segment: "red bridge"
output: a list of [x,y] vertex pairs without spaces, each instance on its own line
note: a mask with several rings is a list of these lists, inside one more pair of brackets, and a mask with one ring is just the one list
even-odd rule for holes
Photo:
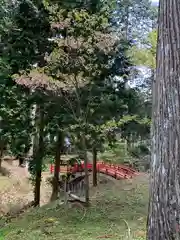
[[[97,166],[97,172],[105,174],[115,178],[119,180],[120,179],[129,179],[136,175],[140,174],[135,170],[129,167],[124,165],[114,164],[107,164],[103,162],[98,162],[96,168]],[[60,172],[68,172],[75,173],[79,172],[84,171],[84,161],[82,161],[80,165],[76,163],[75,165],[71,167],[67,167],[61,166],[60,168]],[[50,172],[53,173],[54,171],[54,166],[52,163],[50,167]],[[88,163],[88,170],[91,171],[92,171],[92,164],[90,163]]]

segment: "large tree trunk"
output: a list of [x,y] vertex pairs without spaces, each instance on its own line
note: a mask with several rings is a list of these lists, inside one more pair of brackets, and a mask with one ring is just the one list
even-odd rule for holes
[[153,113],[152,136],[152,149],[151,184],[149,205],[148,228],[148,240],[180,240],[180,0],[160,0],[158,39],[157,64],[156,79],[153,85]]
[[97,185],[97,151],[96,147],[93,147],[93,186],[96,187]]
[[40,106],[39,109],[39,122],[38,126],[39,130],[39,137],[38,146],[35,158],[36,169],[35,180],[34,198],[34,206],[39,206],[40,204],[40,192],[41,180],[42,168],[42,164],[44,153],[44,110],[42,106]]
[[52,192],[51,201],[53,201],[57,200],[58,196],[59,188],[59,183],[58,185],[59,179],[59,174],[61,158],[61,154],[63,150],[63,135],[62,131],[59,131],[57,137],[56,149],[55,162],[54,176],[53,181],[53,187]]

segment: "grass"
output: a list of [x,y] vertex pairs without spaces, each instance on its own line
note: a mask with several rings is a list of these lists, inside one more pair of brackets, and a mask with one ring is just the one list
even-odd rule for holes
[[4,239],[9,240],[19,239],[24,240],[48,240],[52,239],[71,240],[82,240],[105,239],[140,240],[145,239],[145,232],[148,198],[148,185],[147,176],[140,176],[130,181],[109,181],[102,180],[96,189],[92,188],[91,193],[92,205],[87,211],[77,208],[68,209],[58,205],[58,203],[50,204],[34,210],[26,214],[20,218],[14,220],[3,228],[0,232],[0,238],[3,233],[4,235]]

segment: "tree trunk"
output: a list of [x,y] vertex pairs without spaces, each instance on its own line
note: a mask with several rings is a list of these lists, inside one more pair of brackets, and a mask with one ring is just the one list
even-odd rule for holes
[[3,152],[3,148],[4,150],[3,144],[0,143],[0,169],[1,171],[2,162]]
[[59,179],[59,174],[61,158],[61,154],[63,149],[63,134],[60,130],[58,133],[56,147],[55,164],[54,174],[53,183],[53,187],[52,192],[51,201],[53,201],[57,200],[58,196],[59,188],[59,183],[58,185]]
[[19,155],[18,159],[19,157],[19,166],[22,166],[24,162],[24,156],[20,155]]
[[150,191],[147,240],[180,240],[180,0],[160,0],[159,15],[158,43],[157,54],[157,62],[156,79],[153,85],[153,103],[152,138],[151,188]]
[[85,176],[85,200],[87,207],[89,204],[89,179],[88,164],[88,158],[87,153],[86,140],[84,134],[82,137],[82,143],[84,159]]
[[93,147],[93,186],[96,187],[97,185],[97,151],[96,147]]
[[40,192],[41,180],[42,168],[42,164],[44,152],[44,111],[43,107],[40,106],[39,109],[39,137],[38,146],[35,158],[36,169],[35,180],[34,200],[34,206],[39,206],[40,204]]
[[2,160],[4,153],[4,152],[6,148],[7,143],[1,139],[0,140],[0,170],[2,166]]
[[[32,107],[32,110],[30,112],[31,118],[31,122],[33,129],[35,126],[35,120],[36,116],[37,106],[35,103]],[[31,146],[27,154],[27,155],[30,159],[33,155],[34,149],[33,150],[35,143],[35,137],[37,137],[32,134],[31,137]]]

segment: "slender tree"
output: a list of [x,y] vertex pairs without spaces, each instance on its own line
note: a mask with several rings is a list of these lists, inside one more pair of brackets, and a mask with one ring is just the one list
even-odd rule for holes
[[37,138],[38,144],[37,142],[37,147],[35,150],[35,155],[34,153],[35,158],[34,160],[36,164],[35,165],[35,179],[34,198],[34,205],[35,207],[40,205],[40,191],[41,181],[42,169],[42,165],[44,153],[44,109],[42,105],[39,105],[37,108],[37,113],[38,117],[37,122]]
[[180,239],[180,179],[180,152],[179,150],[180,142],[180,72],[179,68],[180,62],[180,56],[179,52],[180,44],[180,4],[179,0],[160,0],[159,13],[158,43],[157,54],[157,63],[156,78],[153,85],[153,113],[152,136],[152,152],[151,175],[151,181],[149,207],[148,226],[148,240],[176,240]]

